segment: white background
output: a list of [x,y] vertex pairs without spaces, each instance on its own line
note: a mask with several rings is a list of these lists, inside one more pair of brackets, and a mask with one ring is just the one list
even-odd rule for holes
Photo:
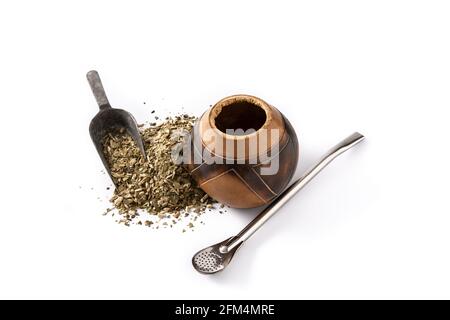
[[[446,1],[192,1],[43,1],[3,1],[0,5],[0,103],[1,117],[0,298],[445,298],[450,298],[450,216],[449,191],[450,172],[449,123],[450,93],[450,4]],[[330,147],[357,129],[368,139],[335,161],[292,200],[242,248],[226,271],[213,277],[195,273],[189,260],[197,250],[235,234],[259,211],[234,210],[224,215],[213,213],[204,216],[205,224],[188,233],[122,226],[101,215],[107,206],[109,178],[99,172],[103,168],[88,135],[88,123],[98,110],[84,75],[90,68],[99,70],[112,105],[126,108],[141,122],[149,120],[153,108],[160,114],[184,110],[199,116],[208,106],[228,95],[242,92],[259,96],[280,109],[291,121],[299,135],[301,154],[297,177]]]

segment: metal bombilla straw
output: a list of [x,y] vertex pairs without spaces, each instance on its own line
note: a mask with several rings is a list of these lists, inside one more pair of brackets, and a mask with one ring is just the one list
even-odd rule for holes
[[240,246],[254,234],[260,228],[285,204],[333,160],[338,156],[362,141],[365,137],[361,134],[356,132],[351,135],[336,145],[331,149],[310,169],[300,178],[290,186],[256,217],[238,234],[226,240],[204,249],[195,254],[192,260],[194,268],[201,273],[210,274],[218,272],[224,269],[229,263]]

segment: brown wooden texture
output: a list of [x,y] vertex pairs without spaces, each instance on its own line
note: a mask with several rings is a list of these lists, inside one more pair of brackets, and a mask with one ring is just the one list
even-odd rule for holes
[[[238,108],[233,106],[242,101],[249,102],[262,108],[266,114],[266,120],[261,128],[279,129],[279,140],[270,142],[267,149],[273,148],[275,144],[278,150],[277,154],[270,154],[272,150],[258,150],[258,155],[263,151],[267,151],[272,159],[279,160],[279,169],[277,173],[272,175],[261,175],[261,167],[267,166],[267,158],[257,157],[255,161],[254,155],[247,156],[244,163],[234,163],[212,164],[203,163],[199,164],[187,164],[186,166],[194,179],[202,189],[217,201],[236,208],[249,208],[261,206],[269,203],[287,186],[295,171],[298,160],[298,141],[295,131],[287,119],[275,108],[269,105],[259,98],[245,95],[239,95],[226,98],[220,101],[203,115],[196,124],[196,129],[193,134],[203,134],[208,129],[219,131],[214,121],[230,105],[239,112],[240,121],[239,125],[244,125],[242,119],[245,115],[241,108],[251,107],[247,104],[238,104]],[[201,145],[194,145],[195,139],[192,138],[191,153],[192,160],[196,151],[200,157],[206,147],[214,155],[223,159],[228,156],[221,150],[210,150],[210,137],[205,139],[201,136]],[[219,138],[226,140],[239,140],[246,139],[246,136],[232,136],[220,133]],[[232,127],[232,121],[228,121],[227,125]],[[232,117],[232,113],[226,116]],[[255,135],[259,135],[259,129]]]

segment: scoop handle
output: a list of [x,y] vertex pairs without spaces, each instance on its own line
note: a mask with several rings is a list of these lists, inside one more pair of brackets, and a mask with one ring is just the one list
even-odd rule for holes
[[97,71],[93,70],[92,70],[88,72],[86,76],[91,88],[91,89],[98,104],[101,111],[102,110],[107,108],[111,108],[111,105],[110,105],[105,92],[99,75]]
[[235,247],[241,244],[249,238],[264,224],[286,203],[311,180],[325,167],[335,158],[355,145],[363,140],[364,136],[357,132],[355,132],[330,149],[319,161],[300,178],[290,186],[280,195],[253,220],[235,237],[225,246],[227,246],[226,250],[231,251]]

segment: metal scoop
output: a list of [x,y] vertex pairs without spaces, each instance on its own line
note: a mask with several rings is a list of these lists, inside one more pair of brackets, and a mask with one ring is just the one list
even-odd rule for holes
[[96,100],[99,106],[100,110],[92,120],[89,127],[90,135],[100,157],[109,175],[115,184],[115,179],[112,177],[110,169],[103,152],[103,138],[109,133],[114,133],[121,129],[125,129],[128,134],[132,137],[143,156],[146,157],[143,141],[138,129],[137,124],[133,116],[127,111],[120,109],[112,108],[108,100],[99,76],[98,72],[94,70],[88,72],[86,76]]
[[244,242],[248,239],[265,223],[288,201],[334,159],[341,154],[363,140],[364,136],[359,133],[355,132],[328,151],[320,160],[299,179],[289,187],[266,208],[253,220],[237,235],[226,240],[206,248],[196,253],[192,260],[194,268],[199,272],[205,274],[212,274],[223,270],[229,264],[237,250],[241,247]]

